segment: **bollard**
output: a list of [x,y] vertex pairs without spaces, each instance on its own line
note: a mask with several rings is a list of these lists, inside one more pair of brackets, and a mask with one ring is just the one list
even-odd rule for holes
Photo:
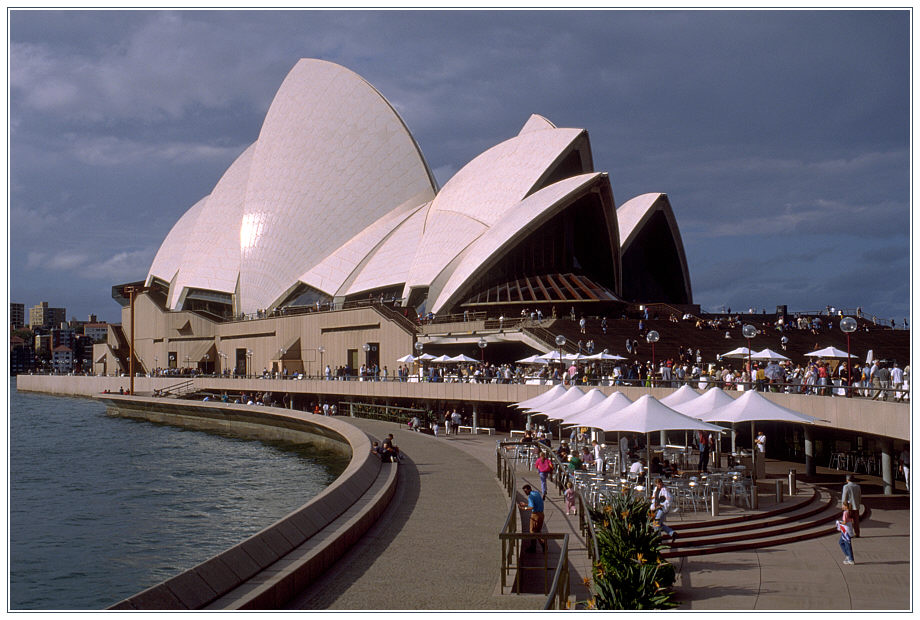
[[783,503],[783,487],[781,479],[777,479],[775,482],[776,503]]
[[715,517],[719,516],[719,494],[716,490],[711,493],[711,516]]
[[796,473],[797,473],[795,469],[790,469],[788,475],[788,481],[789,495],[793,496],[797,494]]

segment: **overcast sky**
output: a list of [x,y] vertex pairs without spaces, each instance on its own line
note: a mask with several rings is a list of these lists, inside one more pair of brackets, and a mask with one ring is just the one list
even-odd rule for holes
[[910,223],[910,14],[906,11],[514,11],[510,12],[226,11],[14,11],[9,13],[10,172],[9,233],[10,301],[32,306],[44,300],[83,320],[92,312],[109,321],[120,321],[119,307],[111,298],[112,284],[144,279],[158,247],[180,215],[211,190],[225,169],[256,138],[275,92],[298,58],[315,57],[339,63],[362,75],[394,105],[415,137],[440,184],[482,151],[516,134],[532,112],[561,126],[588,129],[596,169],[609,172],[617,205],[646,192],[668,193],[686,248],[695,302],[707,310],[789,307],[791,311],[855,306],[900,322],[909,315]]

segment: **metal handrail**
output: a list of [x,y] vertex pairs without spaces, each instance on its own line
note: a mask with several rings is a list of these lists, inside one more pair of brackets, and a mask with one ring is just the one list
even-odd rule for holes
[[568,551],[569,537],[566,533],[563,538],[562,546],[555,571],[554,578],[547,595],[543,610],[555,609],[559,610],[566,609],[570,591],[568,559]]

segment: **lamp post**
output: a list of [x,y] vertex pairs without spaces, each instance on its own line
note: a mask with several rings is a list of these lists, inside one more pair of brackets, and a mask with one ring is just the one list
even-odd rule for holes
[[222,375],[226,369],[227,363],[226,359],[228,355],[221,351],[218,351],[218,355],[220,362],[220,370]]
[[203,357],[204,361],[204,369],[205,373],[207,373],[209,364],[209,354],[205,354]]
[[321,376],[325,381],[325,373],[324,368],[325,368],[323,360],[325,349],[322,345],[318,347],[318,352],[320,353],[321,359],[321,368],[320,370]]
[[482,363],[484,366],[484,352],[488,344],[484,337],[481,337],[478,342],[478,347],[480,348],[481,352],[481,357]]
[[747,339],[748,345],[748,369],[751,380],[751,388],[753,388],[754,380],[752,369],[751,354],[751,339],[757,334],[757,330],[753,325],[745,324],[742,328],[742,335]]
[[252,349],[247,349],[246,354],[247,362],[246,373],[248,379],[251,375],[251,361],[253,354]]
[[561,368],[562,368],[562,380],[565,384],[565,369],[562,358],[562,350],[566,343],[566,339],[565,336],[560,334],[556,336],[555,341],[557,349],[559,356],[558,360]]
[[422,354],[423,349],[424,345],[420,341],[416,341],[414,345],[414,349],[416,350],[416,357],[422,372],[422,376],[420,379],[421,381],[424,377],[424,367],[423,360],[418,360],[418,359]]
[[[651,370],[653,378],[655,371],[655,343],[659,341],[660,337],[659,333],[655,330],[651,330],[646,334],[646,339],[649,344],[651,344],[652,350],[652,368]],[[650,380],[650,387],[654,382],[654,378]]]
[[186,369],[189,370],[190,370],[190,356],[187,355],[186,358]]
[[850,349],[850,334],[857,329],[857,321],[851,317],[844,317],[839,324],[841,330],[847,334],[847,378],[846,397],[852,397],[850,386],[852,383]]

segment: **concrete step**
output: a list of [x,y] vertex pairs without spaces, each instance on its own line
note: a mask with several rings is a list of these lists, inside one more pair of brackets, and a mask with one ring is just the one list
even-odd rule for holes
[[[787,504],[762,513],[753,513],[742,516],[673,525],[678,534],[678,539],[670,549],[661,555],[666,558],[706,555],[782,545],[797,541],[835,534],[835,522],[840,516],[838,498],[828,491],[812,487],[806,500]],[[865,509],[861,518],[865,518]]]

